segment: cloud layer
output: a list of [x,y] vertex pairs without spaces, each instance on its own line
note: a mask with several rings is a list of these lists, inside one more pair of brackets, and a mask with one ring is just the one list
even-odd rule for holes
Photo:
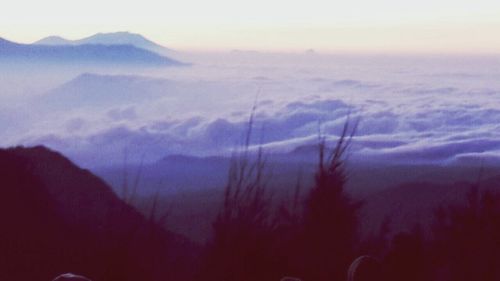
[[492,79],[491,72],[498,71],[485,64],[491,71],[463,69],[451,62],[425,61],[412,65],[407,61],[389,63],[380,58],[373,65],[347,60],[335,65],[304,64],[298,67],[270,63],[266,65],[219,63],[199,65],[180,73],[153,73],[154,78],[147,75],[109,75],[83,74],[33,100],[34,109],[25,119],[29,124],[24,131],[8,138],[13,144],[44,144],[62,151],[74,159],[89,166],[121,162],[126,153],[131,161],[155,161],[169,154],[209,155],[228,154],[241,143],[248,126],[248,119],[255,103],[252,146],[261,145],[272,152],[291,152],[315,143],[319,131],[333,141],[340,131],[348,115],[360,121],[353,147],[353,157],[363,161],[382,161],[404,163],[475,163],[482,161],[500,164],[500,83]]

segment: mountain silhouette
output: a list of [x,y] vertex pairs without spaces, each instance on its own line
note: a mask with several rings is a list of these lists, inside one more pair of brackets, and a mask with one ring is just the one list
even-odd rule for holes
[[114,45],[130,45],[164,55],[172,54],[173,50],[164,47],[150,40],[139,34],[127,32],[115,32],[113,33],[98,33],[91,36],[76,40],[69,40],[59,36],[52,36],[46,37],[33,43],[39,45],[78,45],[91,44]]
[[45,45],[19,44],[0,38],[0,60],[18,62],[40,62],[56,64],[67,64],[76,63],[83,64],[87,63],[91,64],[132,65],[157,66],[169,66],[182,65],[182,63],[170,58],[162,56],[153,52],[130,45],[109,45],[95,44],[73,45],[59,45],[55,46]]
[[20,147],[0,150],[0,220],[3,224],[0,236],[0,280],[50,280],[61,273],[72,272],[82,274],[93,280],[161,280],[168,279],[181,280],[189,275],[187,269],[192,263],[189,255],[196,251],[196,247],[184,238],[165,230],[154,222],[154,218],[147,219],[116,196],[108,185],[88,171],[80,168],[60,154],[40,146],[31,148]]
[[86,107],[91,108],[104,108],[117,105],[128,104],[133,105],[148,100],[160,98],[167,95],[175,85],[172,81],[164,79],[127,75],[103,75],[88,73],[84,73],[50,91],[40,97],[40,103],[47,105],[54,109],[58,108],[64,110]]

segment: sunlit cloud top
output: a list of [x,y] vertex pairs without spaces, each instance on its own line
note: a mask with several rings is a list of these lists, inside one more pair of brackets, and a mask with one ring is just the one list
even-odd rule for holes
[[362,0],[345,1],[331,0],[311,0],[307,1],[261,0],[164,1],[146,0],[138,1],[98,0],[78,1],[56,0],[37,1],[29,0],[18,0],[4,3],[0,12],[0,36],[20,42],[31,42],[49,35],[60,35],[73,40],[99,32],[128,31],[140,33],[167,46],[179,49],[229,49],[292,50],[314,49],[328,51],[374,51],[427,52],[477,52],[500,53],[500,0],[486,0],[468,1],[436,0],[407,1],[385,0],[374,1]]

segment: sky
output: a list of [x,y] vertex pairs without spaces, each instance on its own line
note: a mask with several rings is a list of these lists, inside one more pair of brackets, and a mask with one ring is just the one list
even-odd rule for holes
[[323,51],[383,52],[464,53],[500,53],[500,0],[428,0],[412,1],[390,0],[310,0],[306,1],[264,0],[222,0],[200,1],[194,0],[170,1],[144,0],[140,1],[96,0],[79,1],[53,0],[38,1],[30,0],[17,0],[3,3],[0,12],[0,36],[18,42],[29,43],[50,35],[58,35],[71,39],[76,39],[100,32],[129,31],[139,33],[171,48],[191,50],[219,50],[242,49],[284,51],[298,51],[308,49]]

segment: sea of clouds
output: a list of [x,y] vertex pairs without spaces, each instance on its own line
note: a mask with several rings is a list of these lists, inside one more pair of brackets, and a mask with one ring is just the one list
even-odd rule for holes
[[253,52],[233,52],[226,54],[190,54],[185,57],[193,66],[134,70],[73,69],[60,75],[53,69],[49,79],[35,73],[29,76],[11,69],[8,76],[0,79],[0,89],[3,93],[0,111],[1,144],[5,146],[43,144],[62,152],[80,164],[88,167],[118,164],[125,160],[154,162],[170,154],[201,155],[228,155],[241,143],[248,126],[249,117],[254,107],[252,147],[262,146],[269,153],[291,153],[303,147],[315,145],[319,133],[334,142],[349,115],[350,120],[360,120],[352,148],[352,157],[361,161],[434,164],[500,163],[500,56],[393,56],[294,54],[283,55],[261,54]]

